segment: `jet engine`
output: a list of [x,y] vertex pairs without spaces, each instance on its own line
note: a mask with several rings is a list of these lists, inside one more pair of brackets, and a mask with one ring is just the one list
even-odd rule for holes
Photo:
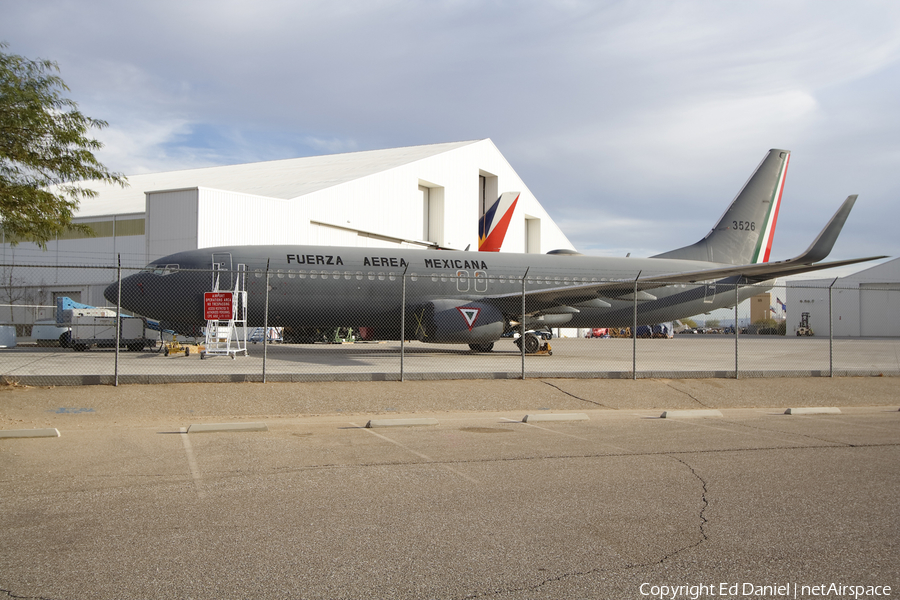
[[407,316],[407,327],[413,329],[412,338],[428,343],[448,343],[489,344],[499,339],[505,328],[505,321],[501,312],[492,305],[477,301],[467,302],[457,299],[439,299],[419,306],[411,316]]

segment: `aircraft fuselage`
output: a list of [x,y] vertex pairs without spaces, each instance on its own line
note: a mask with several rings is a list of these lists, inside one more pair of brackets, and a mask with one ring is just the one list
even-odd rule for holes
[[[314,246],[248,246],[209,248],[178,253],[156,260],[145,270],[122,280],[122,307],[184,330],[203,327],[203,294],[212,290],[210,272],[215,261],[220,267],[220,290],[230,290],[240,269],[245,269],[248,298],[248,326],[263,326],[268,266],[269,326],[297,325],[306,327],[373,326],[382,339],[399,339],[399,320],[404,274],[407,312],[439,301],[460,305],[496,302],[497,297],[506,297],[498,311],[504,316],[503,330],[509,330],[509,322],[521,322],[521,309],[514,297],[524,292],[563,290],[575,286],[608,281],[634,282],[634,278],[711,268],[715,263],[669,259],[464,252],[431,250]],[[734,278],[699,285],[680,283],[652,289],[652,299],[638,294],[638,325],[665,322],[734,305]],[[634,295],[608,297],[593,295],[596,306],[572,306],[561,312],[557,302],[547,301],[554,294],[544,293],[538,305],[530,301],[525,314],[527,327],[623,327],[633,323]],[[741,300],[759,292],[755,289],[744,289]],[[115,288],[110,286],[106,298],[114,300]],[[459,343],[472,341],[463,335]]]

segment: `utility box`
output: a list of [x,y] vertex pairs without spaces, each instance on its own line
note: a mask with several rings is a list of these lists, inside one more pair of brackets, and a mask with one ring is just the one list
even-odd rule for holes
[[[73,315],[70,322],[71,329],[69,345],[74,351],[83,351],[93,346],[104,347],[116,347],[116,316]],[[149,345],[144,333],[145,323],[142,318],[121,316],[119,344],[132,351],[140,351]]]
[[[59,342],[62,347],[70,347],[76,351],[83,351],[93,346],[104,347],[116,347],[116,311],[108,308],[99,308],[75,302],[67,297],[58,297],[57,301],[56,316],[56,324],[61,327],[68,327],[70,332],[60,337]],[[145,337],[146,320],[142,318],[122,315],[120,327],[119,346],[123,346],[132,351],[139,351],[147,347],[153,347],[155,343]]]

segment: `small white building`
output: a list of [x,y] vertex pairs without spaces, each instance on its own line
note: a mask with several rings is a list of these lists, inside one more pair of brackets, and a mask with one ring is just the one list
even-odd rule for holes
[[[900,257],[843,278],[793,281],[787,283],[786,295],[788,335],[793,335],[799,325],[802,313],[809,313],[809,325],[817,336],[831,336],[829,311],[833,315],[835,337],[900,337]],[[829,310],[829,287],[831,299],[831,310]]]
[[[382,247],[440,247],[477,250],[479,241],[478,220],[503,191],[521,192],[501,251],[538,253],[573,247],[490,139],[291,159],[129,176],[127,189],[96,183],[97,197],[83,200],[74,221],[91,226],[96,237],[70,234],[48,243],[46,252],[28,242],[14,247],[0,239],[0,263],[9,292],[0,304],[51,303],[62,294],[87,304],[104,305],[102,290],[116,275],[109,269],[67,269],[70,265],[114,267],[119,256],[124,268],[138,268],[173,252],[214,246],[283,244]],[[27,268],[20,265],[40,265],[48,268]]]

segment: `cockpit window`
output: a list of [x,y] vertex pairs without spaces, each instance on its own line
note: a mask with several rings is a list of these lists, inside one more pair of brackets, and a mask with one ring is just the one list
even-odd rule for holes
[[148,265],[143,271],[148,272],[158,275],[168,275],[177,272],[179,269],[179,264],[167,264],[163,265]]

